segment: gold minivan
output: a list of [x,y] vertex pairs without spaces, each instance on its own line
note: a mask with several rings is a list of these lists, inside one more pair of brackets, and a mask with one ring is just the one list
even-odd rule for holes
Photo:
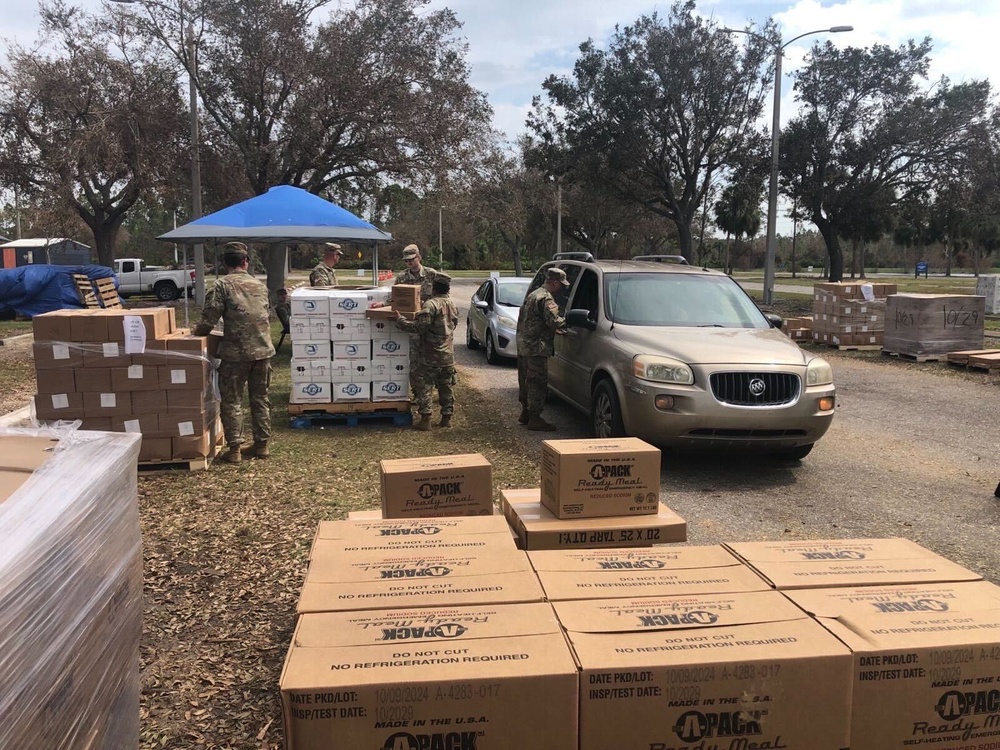
[[555,337],[555,355],[549,359],[549,390],[590,417],[595,437],[634,436],[664,447],[680,449],[740,448],[765,452],[792,459],[803,459],[832,424],[836,395],[830,363],[802,349],[779,330],[780,317],[764,315],[742,287],[722,272],[685,265],[659,262],[595,260],[588,254],[561,255],[539,268],[528,293],[541,284],[547,267],[563,268],[570,283],[560,305],[566,312],[568,333]]

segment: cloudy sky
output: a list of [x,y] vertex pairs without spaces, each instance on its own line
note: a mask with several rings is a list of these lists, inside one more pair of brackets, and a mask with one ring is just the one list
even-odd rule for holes
[[[790,72],[797,68],[812,42],[829,37],[835,44],[867,47],[878,42],[892,46],[930,36],[933,41],[931,80],[947,75],[953,83],[985,78],[1000,88],[1000,56],[994,48],[1000,28],[1000,0],[797,0],[699,0],[698,11],[723,26],[743,28],[750,24],[761,25],[773,15],[785,40],[806,32],[838,25],[853,25],[852,33],[813,35],[790,45],[785,52],[781,110],[784,123],[794,111]],[[541,83],[548,74],[569,74],[577,57],[579,44],[590,37],[603,46],[612,35],[616,24],[627,25],[644,13],[668,14],[671,3],[640,0],[431,0],[430,7],[452,7],[461,21],[468,42],[473,84],[487,94],[495,112],[495,126],[512,138],[522,132],[532,96],[541,92]],[[30,42],[38,25],[37,5],[31,0],[0,0],[0,38]],[[101,0],[66,0],[89,10],[98,9]]]

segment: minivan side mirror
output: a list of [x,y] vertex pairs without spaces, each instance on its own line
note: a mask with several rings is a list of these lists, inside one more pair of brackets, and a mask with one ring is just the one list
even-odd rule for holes
[[772,328],[780,329],[783,322],[783,318],[779,315],[772,313],[765,313],[765,317],[769,322]]
[[590,319],[590,311],[585,309],[570,309],[566,315],[566,322],[568,326],[575,327],[585,328],[592,331],[596,330],[597,326],[596,322]]

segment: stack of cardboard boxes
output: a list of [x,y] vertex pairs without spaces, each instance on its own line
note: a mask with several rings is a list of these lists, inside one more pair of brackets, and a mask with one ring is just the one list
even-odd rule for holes
[[140,709],[139,648],[142,626],[142,552],[135,467],[139,449],[139,436],[118,433],[43,430],[0,430],[0,662],[0,748],[135,748],[139,746]]
[[686,522],[659,500],[660,472],[660,450],[636,438],[611,438],[606,439],[556,440],[543,441],[540,488],[502,490],[502,509],[524,550],[634,546],[648,546],[659,543],[686,541]]
[[886,323],[886,298],[896,292],[896,285],[883,283],[825,282],[814,285],[812,338],[813,342],[834,346],[881,346]]
[[811,342],[813,339],[812,335],[813,329],[813,318],[809,316],[802,316],[800,317],[794,317],[784,318],[782,322],[782,330],[792,339],[799,342]]
[[387,304],[391,299],[391,288],[350,289],[305,287],[293,290],[290,296],[292,352],[291,369],[292,382],[290,404],[314,404],[406,401],[409,387],[409,337],[386,317],[372,319],[366,314],[372,303]]
[[138,433],[143,435],[139,461],[184,460],[214,456],[219,435],[218,410],[209,345],[216,337],[193,336],[185,329],[177,330],[172,307],[133,310],[109,309],[60,310],[34,317],[33,323],[37,392],[34,398],[35,417],[40,421],[80,420],[82,429]]
[[886,301],[886,327],[882,349],[888,352],[915,357],[924,357],[941,355],[955,351],[980,349],[983,345],[985,325],[985,297],[970,295],[926,294],[895,294]]

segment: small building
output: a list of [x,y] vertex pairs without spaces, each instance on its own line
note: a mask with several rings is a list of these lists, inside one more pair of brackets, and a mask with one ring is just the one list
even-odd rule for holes
[[9,241],[0,244],[0,255],[2,255],[2,267],[7,269],[30,265],[44,264],[61,265],[86,265],[92,263],[92,250],[89,246],[68,238],[37,238]]

